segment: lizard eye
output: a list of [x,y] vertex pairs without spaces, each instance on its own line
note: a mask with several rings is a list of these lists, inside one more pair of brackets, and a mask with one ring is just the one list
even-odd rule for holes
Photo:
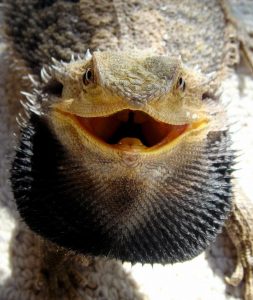
[[185,91],[186,85],[186,84],[183,78],[181,76],[178,80],[177,86],[180,90]]
[[88,86],[87,85],[94,82],[94,74],[91,68],[88,68],[85,72],[83,76],[83,81],[84,85]]

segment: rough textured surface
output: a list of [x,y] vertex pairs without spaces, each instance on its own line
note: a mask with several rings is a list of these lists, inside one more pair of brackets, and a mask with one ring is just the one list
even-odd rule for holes
[[[123,1],[89,1],[85,0],[77,1],[47,1],[42,4],[25,0],[21,0],[18,12],[15,8],[16,1],[5,1],[9,6],[7,16],[10,27],[9,34],[14,37],[16,52],[29,62],[30,66],[38,71],[42,63],[47,64],[52,56],[58,59],[69,59],[72,52],[83,53],[89,48],[94,50],[98,48],[102,50],[117,49],[131,50],[135,47],[139,49],[155,49],[157,54],[169,53],[182,56],[183,61],[193,67],[199,66],[205,72],[217,71],[223,67],[224,57],[227,53],[227,47],[230,42],[225,25],[224,16],[221,11],[219,1],[202,1],[197,3],[193,0],[184,2],[179,6],[177,1],[169,1],[162,0],[142,2],[137,0]],[[41,35],[36,33],[42,29]],[[15,18],[15,26],[12,25]],[[170,26],[170,32],[166,29]],[[205,39],[208,34],[209,40]]]
[[[210,91],[209,85],[203,86],[204,78],[192,72],[188,74],[179,61],[170,56],[153,56],[144,52],[134,53],[118,53],[110,52],[94,52],[91,60],[80,60],[67,64],[57,64],[57,72],[53,72],[45,82],[45,89],[50,91],[42,97],[46,103],[38,112],[38,116],[34,113],[22,130],[20,148],[17,150],[11,173],[11,178],[16,202],[21,216],[31,229],[55,243],[85,254],[110,257],[132,262],[155,263],[172,263],[192,258],[205,249],[220,231],[224,221],[229,212],[232,198],[231,185],[231,167],[234,156],[230,148],[230,137],[226,130],[215,131],[218,123],[224,124],[224,114],[217,114],[212,119],[213,106],[207,105],[202,95]],[[180,141],[172,147],[158,148],[153,152],[147,141],[158,137],[160,123],[154,121],[148,116],[153,116],[169,124],[169,130],[181,130],[187,123],[190,129],[180,136]],[[80,133],[79,125],[72,121],[72,114],[77,115],[80,120],[92,122],[91,127],[101,135],[100,127],[111,129],[113,135],[108,134],[105,138],[115,139],[113,147],[99,142],[88,135]],[[126,151],[117,150],[119,140],[121,148],[130,144],[122,143],[122,136],[140,138],[147,145],[142,149],[140,144],[133,154]],[[88,86],[80,84],[86,64],[91,68],[93,61],[95,82]],[[51,93],[50,86],[58,80],[63,84],[63,91],[58,97]],[[178,76],[187,82],[184,91],[178,87]],[[207,117],[210,121],[208,126],[198,127]],[[145,122],[140,124],[133,121],[141,115]],[[117,122],[123,113],[127,122]],[[52,101],[54,105],[49,109],[46,104]],[[143,83],[139,86],[135,84],[135,80]],[[95,123],[100,115],[99,126]],[[41,96],[39,92],[38,103]]]
[[[208,299],[209,295],[211,299],[234,299],[224,295],[225,287],[222,282],[222,279],[214,275],[207,265],[203,254],[191,262],[181,265],[161,267],[156,265],[153,270],[148,266],[141,267],[137,265],[130,271],[139,283],[141,291],[147,294],[147,298],[153,299],[157,299],[158,290],[161,299],[185,299],[186,295],[181,293],[186,292],[189,299]],[[4,226],[1,227],[1,246],[5,254],[1,268],[3,269],[3,287],[1,291],[2,299],[29,299],[26,293],[35,293],[39,299],[38,288],[31,284],[33,276],[31,272],[36,271],[36,262],[32,261],[27,261],[23,259],[28,250],[35,249],[36,254],[36,246],[32,247],[33,243],[29,244],[31,232],[27,234],[14,235],[14,241],[17,240],[19,244],[27,245],[19,248],[13,243],[15,249],[21,250],[11,252],[11,256],[17,258],[17,276],[21,281],[20,285],[15,285],[13,280],[15,276],[11,277],[10,272],[10,268],[14,268],[8,262],[8,252],[7,247],[14,223],[8,211],[3,207],[1,219],[6,220]],[[250,122],[244,121],[251,118],[250,112],[252,105],[249,99],[252,97],[252,87],[251,78],[241,75],[239,79],[235,76],[226,82],[227,87],[234,99],[234,107],[236,115],[248,125],[243,127],[247,134]],[[99,276],[101,269],[97,269],[96,276],[100,285],[104,291],[97,289],[91,292],[91,299],[139,299],[137,294],[131,293],[131,288],[129,296],[122,294],[117,294],[117,291],[122,291],[128,284],[124,280],[124,288],[117,280],[115,292],[111,287],[112,281],[115,275],[120,273],[119,269],[113,269],[113,262],[107,270],[105,261],[100,263],[104,271],[106,270],[106,276],[102,277]],[[229,245],[226,249],[228,249],[223,253],[220,248],[221,244],[217,243],[208,254],[210,265],[215,269],[218,274],[223,275],[221,270],[230,271],[229,263],[224,266],[223,263],[228,261],[224,258],[224,253],[229,256]],[[3,139],[8,139],[8,129],[4,125],[9,123],[4,121],[5,114],[9,107],[3,105],[3,127]],[[3,187],[3,206],[6,206],[7,199],[11,199],[10,192]],[[158,283],[154,282],[154,278],[158,278],[158,274],[169,281],[161,281],[159,276]],[[243,177],[242,179],[247,191],[250,193],[250,185],[246,185]],[[152,284],[149,283],[148,273],[152,274]],[[240,148],[242,141],[242,130],[240,129]],[[192,270],[197,270],[202,271],[199,273],[192,274]],[[245,144],[249,143],[248,134],[247,135]],[[207,296],[206,284],[210,290]],[[129,284],[135,290],[131,280]],[[5,281],[4,279],[10,276],[10,280]],[[3,147],[3,151],[8,152],[9,151]],[[2,185],[6,187],[5,179]],[[219,258],[213,262],[213,257]],[[31,292],[25,292],[26,287]],[[242,81],[246,87],[242,88]],[[188,287],[182,290],[181,286]],[[235,291],[234,297],[235,299],[237,294]],[[249,162],[251,162],[250,155],[249,156]],[[250,164],[245,167],[250,168]],[[19,231],[23,231],[22,226]],[[124,268],[129,268],[125,264]],[[241,106],[242,101],[245,105]],[[113,272],[114,276],[109,275]],[[231,293],[232,289],[228,289]]]

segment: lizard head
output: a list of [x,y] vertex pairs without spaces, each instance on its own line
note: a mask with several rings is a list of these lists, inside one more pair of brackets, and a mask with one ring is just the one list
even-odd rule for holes
[[92,58],[86,62],[78,61],[59,69],[46,89],[50,92],[50,84],[53,86],[58,84],[62,88],[61,95],[61,100],[52,105],[52,121],[62,135],[66,131],[59,128],[62,119],[64,126],[69,123],[84,139],[81,144],[93,144],[95,149],[91,151],[105,152],[107,158],[114,158],[125,152],[139,154],[140,160],[145,155],[153,154],[158,151],[166,152],[176,143],[172,143],[177,139],[194,131],[203,131],[207,126],[209,117],[202,102],[202,97],[205,92],[203,85],[203,79],[193,75],[182,66],[180,59],[171,57],[146,55],[136,52],[131,55],[117,52],[95,52]]
[[[173,262],[186,260],[200,253],[215,237],[220,230],[230,207],[231,190],[230,181],[230,168],[233,157],[229,148],[229,136],[223,127],[221,117],[213,111],[212,91],[204,76],[187,69],[178,58],[167,56],[156,56],[146,52],[124,53],[126,52],[100,52],[66,63],[56,63],[50,67],[50,75],[42,71],[43,84],[36,88],[33,96],[27,96],[33,104],[29,121],[22,130],[20,146],[12,167],[12,184],[18,208],[22,217],[31,229],[61,246],[90,255],[99,255],[134,262]],[[33,107],[39,103],[37,114]]]

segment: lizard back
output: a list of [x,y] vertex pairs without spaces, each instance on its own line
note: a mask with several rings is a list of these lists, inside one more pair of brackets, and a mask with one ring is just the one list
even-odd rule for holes
[[179,55],[187,66],[194,67],[198,66],[205,73],[221,70],[228,62],[233,63],[234,59],[229,52],[229,48],[234,42],[229,35],[223,11],[219,1],[204,1],[188,0],[180,1],[180,6],[176,0],[168,1],[163,0],[155,1],[141,1],[135,0],[121,1],[117,0],[111,1],[92,1],[82,0],[78,1],[60,0],[41,1],[20,0],[16,1],[6,1],[5,16],[7,27],[7,34],[11,39],[15,54],[25,60],[28,66],[36,72],[45,64],[50,63],[51,57],[64,60],[69,60],[72,53],[83,53],[88,49],[114,50],[151,49],[158,54]]

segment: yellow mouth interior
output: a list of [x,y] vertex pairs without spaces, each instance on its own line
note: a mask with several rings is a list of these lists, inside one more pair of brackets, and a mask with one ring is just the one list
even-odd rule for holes
[[90,134],[94,138],[114,148],[122,150],[144,150],[156,148],[169,143],[174,140],[185,132],[190,124],[178,125],[167,124],[156,120],[147,114],[141,111],[124,110],[105,117],[93,117],[85,118],[87,117],[74,116],[82,129]]

